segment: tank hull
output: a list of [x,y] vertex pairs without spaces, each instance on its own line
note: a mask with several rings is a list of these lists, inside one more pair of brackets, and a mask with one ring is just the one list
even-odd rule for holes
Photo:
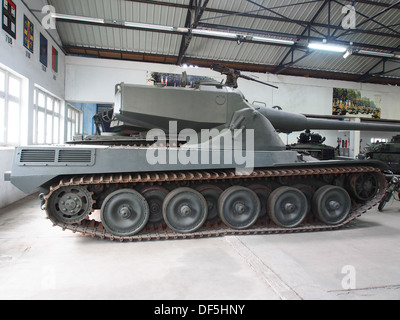
[[155,149],[135,147],[119,147],[87,146],[83,147],[71,146],[44,146],[42,147],[23,147],[15,149],[14,161],[11,174],[7,174],[7,179],[24,192],[28,193],[39,187],[45,187],[61,177],[76,175],[119,174],[166,171],[167,172],[179,171],[237,169],[250,170],[257,168],[289,166],[301,162],[298,153],[293,151],[257,151],[247,154],[232,149],[221,152],[217,150],[191,149],[192,157],[188,158],[188,151],[180,148],[159,148]]
[[[385,181],[381,171],[386,167],[383,163],[375,161],[307,161],[293,151],[282,151],[254,152],[252,162],[239,161],[234,152],[206,151],[198,149],[197,163],[187,163],[181,148],[160,148],[157,152],[166,151],[167,164],[159,163],[155,165],[149,157],[150,148],[118,147],[83,147],[60,146],[16,148],[12,173],[6,174],[6,178],[23,191],[28,192],[39,187],[41,192],[41,205],[53,225],[89,236],[122,241],[165,240],[210,237],[227,235],[303,232],[333,230],[348,224],[378,202],[385,189]],[[345,217],[331,224],[315,220],[320,191],[326,188],[332,191],[337,189],[345,195],[330,201],[340,207],[342,202],[349,202]],[[138,200],[151,214],[143,223],[143,227],[131,232],[126,232],[107,220],[107,215],[121,215],[117,221],[126,221],[137,209]],[[194,195],[204,199],[207,213],[203,221],[188,232],[179,225],[180,219],[188,219],[185,212],[197,207],[191,202]],[[270,214],[281,208],[274,208],[275,202],[288,201],[282,208],[292,213],[291,207],[301,207],[296,198],[306,206],[301,221],[293,225],[279,221],[279,216]],[[176,201],[183,203],[179,209],[179,219],[169,223],[168,214],[177,213],[166,205]],[[251,224],[242,218],[255,203],[260,206]],[[358,191],[358,185],[372,185],[371,189]],[[290,200],[281,199],[279,194],[283,191],[287,193]],[[222,209],[225,203],[235,205],[230,209]],[[229,202],[230,196],[237,197],[237,201]],[[240,214],[229,215],[239,209]],[[348,194],[352,195],[353,201],[348,200]],[[207,157],[210,163],[203,163]],[[248,197],[255,197],[253,202]],[[231,223],[230,218],[237,219]]]

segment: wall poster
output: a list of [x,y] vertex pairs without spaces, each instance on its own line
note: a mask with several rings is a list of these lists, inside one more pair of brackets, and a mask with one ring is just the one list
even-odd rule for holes
[[52,68],[54,72],[58,73],[58,52],[54,47],[53,45],[52,48]]
[[333,96],[332,115],[342,115],[348,117],[364,117],[376,119],[381,119],[381,96],[377,95],[372,99],[367,97],[359,91],[350,89],[334,88],[333,91]]
[[32,22],[24,15],[24,32],[23,43],[24,47],[32,53],[34,52],[34,26]]
[[2,6],[2,27],[9,35],[15,39],[16,39],[16,7],[15,3],[11,0],[2,0],[3,5]]
[[46,68],[48,65],[48,41],[41,33],[40,35],[40,61]]

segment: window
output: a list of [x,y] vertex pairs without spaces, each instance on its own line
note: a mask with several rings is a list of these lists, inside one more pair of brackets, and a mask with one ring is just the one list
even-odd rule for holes
[[78,109],[74,107],[70,104],[67,104],[67,114],[66,123],[67,137],[67,141],[72,141],[74,136],[76,135],[83,134],[83,112]]
[[62,135],[61,132],[61,123],[62,119],[61,112],[61,101],[55,97],[36,87],[34,93],[34,101],[33,124],[33,144],[56,144],[61,142]]
[[21,107],[22,85],[22,79],[15,75],[5,70],[0,68],[0,145],[19,145],[21,138]]
[[371,143],[385,143],[389,142],[389,139],[383,138],[371,138]]

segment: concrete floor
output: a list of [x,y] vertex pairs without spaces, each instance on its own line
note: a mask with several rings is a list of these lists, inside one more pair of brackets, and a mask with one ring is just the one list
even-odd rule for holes
[[122,243],[89,238],[53,227],[39,208],[39,202],[36,196],[31,196],[7,208],[0,210],[0,299],[108,299],[183,300],[191,299],[208,300],[221,300],[338,299],[342,300],[359,299],[400,299],[400,202],[389,203],[382,214],[374,209],[346,228],[338,231],[302,234],[266,235],[193,240],[134,243]]

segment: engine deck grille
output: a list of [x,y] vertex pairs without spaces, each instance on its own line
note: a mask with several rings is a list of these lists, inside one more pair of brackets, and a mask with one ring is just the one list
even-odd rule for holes
[[58,162],[63,163],[73,162],[74,163],[90,163],[92,160],[92,154],[91,150],[60,150],[59,153],[58,158]]
[[23,149],[20,151],[19,164],[25,166],[33,165],[60,166],[67,166],[90,165],[94,165],[94,154],[95,154],[94,150],[88,149],[37,149],[33,148],[31,149]]
[[31,162],[35,163],[46,162],[55,162],[55,160],[56,150],[43,150],[33,149],[31,150],[23,150],[21,151],[20,162],[23,163],[27,163]]

